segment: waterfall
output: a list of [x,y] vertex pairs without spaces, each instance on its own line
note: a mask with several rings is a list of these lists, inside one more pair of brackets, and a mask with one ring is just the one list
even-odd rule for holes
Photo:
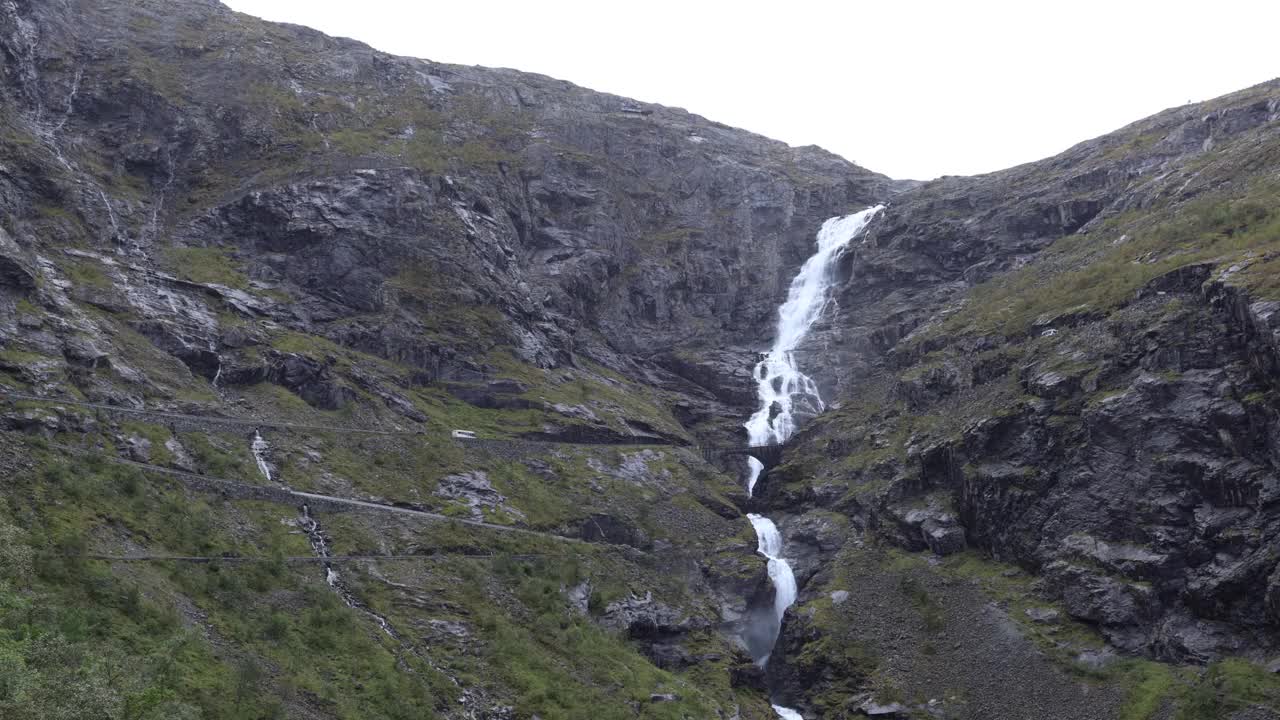
[[259,431],[255,430],[254,438],[251,444],[251,450],[259,470],[268,482],[272,482],[273,478],[271,472],[270,467],[265,458],[265,452],[269,449],[269,445],[261,436]]
[[399,640],[399,636],[386,618],[359,602],[353,593],[345,587],[338,572],[334,568],[329,560],[332,556],[328,538],[315,519],[310,513],[309,506],[303,504],[297,524],[306,535],[315,555],[323,560],[326,583],[348,607],[370,616],[389,637]]
[[[833,263],[883,206],[878,205],[854,214],[826,220],[816,237],[817,250],[803,265],[790,285],[787,299],[780,308],[776,339],[770,351],[753,369],[760,406],[744,425],[751,447],[785,443],[796,430],[796,412],[815,416],[825,409],[816,383],[798,369],[793,353],[827,306]],[[779,633],[785,612],[797,599],[797,586],[792,568],[784,557],[782,537],[773,521],[758,514],[748,514],[757,536],[759,553],[767,559],[768,575],[775,591],[774,604],[775,625],[770,628],[772,635],[766,652],[755,660],[762,666],[767,663]],[[750,498],[765,467],[757,458],[748,457],[747,493]],[[793,709],[774,704],[773,709],[781,720],[804,720],[803,716]]]
[[745,424],[751,445],[779,444],[787,441],[795,429],[794,411],[799,408],[816,414],[824,409],[816,384],[796,366],[794,352],[812,325],[821,315],[827,304],[827,293],[831,280],[831,266],[855,236],[860,233],[883,206],[876,206],[855,214],[826,220],[817,236],[817,251],[803,265],[790,286],[787,299],[780,308],[777,335],[770,351],[755,367],[754,374],[758,387],[759,408]]
[[120,235],[120,229],[112,206],[107,196],[103,190],[99,187],[98,193],[107,212],[108,216],[113,232],[113,240],[119,239]]
[[747,460],[749,468],[749,472],[747,484],[747,493],[748,497],[753,497],[754,493],[754,488],[758,480],[764,469],[763,463],[754,457],[748,456]]
[[797,587],[793,572],[787,561],[781,558],[782,538],[775,524],[769,519],[757,514],[749,514],[748,517],[758,537],[758,552],[768,559],[768,574],[775,589],[774,611],[780,624],[788,607],[794,603],[797,593]]

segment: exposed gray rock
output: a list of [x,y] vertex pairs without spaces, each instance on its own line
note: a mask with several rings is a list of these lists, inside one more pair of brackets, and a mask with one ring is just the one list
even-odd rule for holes
[[1059,621],[1060,613],[1056,609],[1032,607],[1024,610],[1025,615],[1033,622],[1044,624],[1055,624]]
[[1150,589],[1092,571],[1085,567],[1071,564],[1064,561],[1057,561],[1044,568],[1044,576],[1060,597],[1068,612],[1074,617],[1105,625],[1119,626],[1136,624],[1144,619],[1154,598]]
[[446,476],[440,479],[434,492],[437,496],[460,502],[468,507],[471,519],[482,520],[490,519],[487,513],[501,513],[515,519],[524,519],[523,513],[507,504],[505,497],[494,489],[485,471],[472,471]]
[[584,581],[570,588],[566,591],[566,595],[571,607],[580,614],[584,615],[588,614],[591,597],[593,589],[590,582]]
[[654,599],[651,592],[647,592],[644,597],[633,596],[608,604],[600,622],[606,627],[625,634],[632,639],[655,639],[683,634],[691,628],[690,620],[674,608]]
[[882,703],[878,702],[874,699],[868,699],[859,706],[859,711],[866,716],[870,717],[889,718],[904,718],[909,717],[909,708],[897,702],[890,702]]

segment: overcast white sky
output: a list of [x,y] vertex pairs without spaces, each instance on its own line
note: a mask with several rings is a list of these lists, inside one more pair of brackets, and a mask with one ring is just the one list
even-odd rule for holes
[[677,107],[794,144],[817,144],[873,170],[903,179],[986,172],[1045,157],[1165,108],[1214,97],[1280,75],[1280,2],[1273,0],[1156,1],[1132,0],[1037,2],[878,0],[874,2],[710,0],[647,0],[643,2],[478,0],[223,0],[235,9],[269,19],[308,25],[333,35],[352,37],[389,52],[453,63],[508,67],[555,76],[597,90]]

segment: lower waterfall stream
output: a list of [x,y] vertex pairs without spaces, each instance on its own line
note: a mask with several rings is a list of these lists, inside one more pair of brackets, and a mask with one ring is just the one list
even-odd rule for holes
[[[323,560],[326,583],[348,607],[369,615],[388,636],[398,641],[399,637],[387,619],[358,601],[356,597],[343,583],[339,574],[328,560],[332,555],[328,537],[321,528],[317,520],[311,515],[310,508],[306,503],[300,507],[300,514],[294,523],[306,536],[314,554]],[[251,451],[259,471],[268,483],[278,482],[278,478],[273,475],[266,454],[270,448],[259,430],[255,430],[251,443]]]
[[[744,425],[750,447],[785,443],[796,429],[794,410],[813,415],[825,409],[816,383],[798,369],[793,353],[827,305],[833,265],[853,238],[860,234],[882,206],[877,205],[857,213],[827,220],[817,234],[817,250],[803,265],[790,285],[787,300],[780,306],[777,335],[770,351],[754,368],[753,376],[757,382],[759,408]],[[769,577],[775,592],[774,607],[776,622],[769,629],[770,638],[767,649],[754,659],[761,666],[766,666],[778,637],[785,612],[797,599],[797,585],[792,568],[784,556],[783,538],[774,521],[755,513],[747,515],[758,538],[758,552],[767,559]],[[748,458],[747,496],[752,497],[765,466],[757,458]],[[803,716],[796,710],[773,703],[773,710],[784,720],[803,720]]]

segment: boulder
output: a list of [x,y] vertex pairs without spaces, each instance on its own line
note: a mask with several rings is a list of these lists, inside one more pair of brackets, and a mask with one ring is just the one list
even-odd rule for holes
[[32,289],[37,285],[38,271],[27,255],[9,235],[4,229],[0,227],[0,285],[24,290]]
[[674,608],[654,599],[651,592],[647,592],[643,598],[632,595],[627,598],[609,604],[606,608],[601,620],[602,625],[613,630],[621,632],[631,639],[655,639],[683,634],[691,628],[692,623],[686,616]]
[[1071,564],[1065,561],[1055,561],[1044,568],[1044,577],[1051,588],[1060,597],[1068,613],[1073,617],[1107,626],[1137,625],[1147,616],[1153,599],[1150,588],[1129,583],[1114,577],[1102,574],[1083,566]]
[[468,507],[471,519],[478,520],[490,519],[486,513],[501,512],[518,519],[523,519],[524,515],[519,510],[506,504],[506,497],[494,489],[486,473],[478,470],[448,475],[440,479],[433,495],[462,503]]

